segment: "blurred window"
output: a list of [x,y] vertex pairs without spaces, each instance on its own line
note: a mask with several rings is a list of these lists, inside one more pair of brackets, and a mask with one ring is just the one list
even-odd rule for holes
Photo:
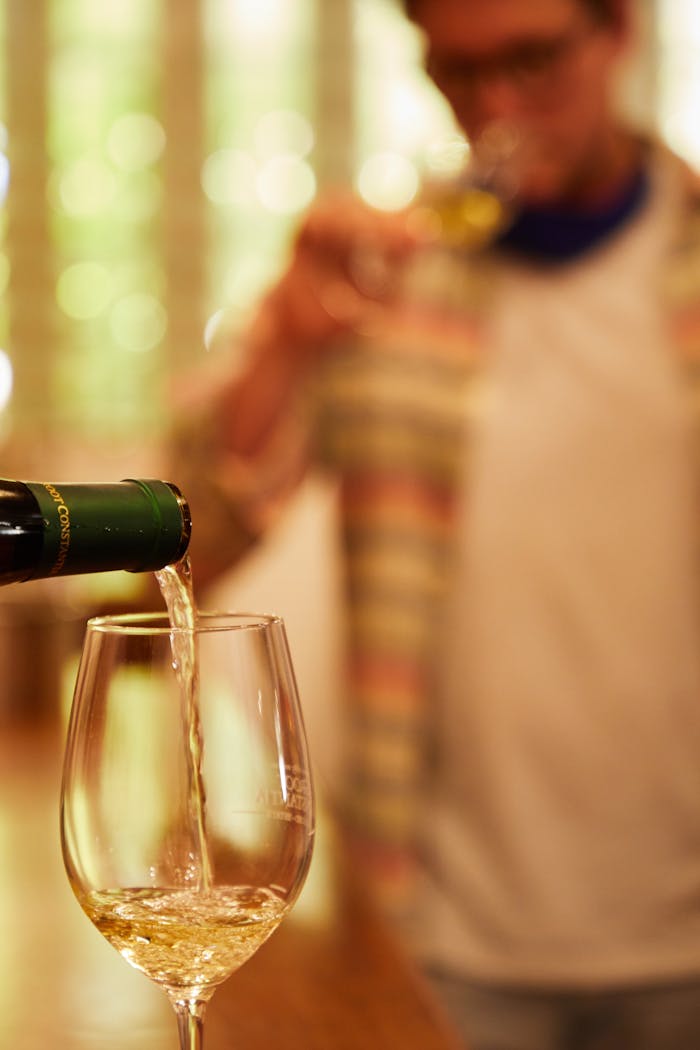
[[48,161],[46,200],[31,202],[33,207],[48,209],[48,246],[51,252],[56,355],[51,363],[53,375],[52,424],[57,430],[98,440],[125,436],[137,429],[152,434],[159,421],[159,376],[163,363],[161,352],[167,324],[164,269],[159,246],[159,216],[163,192],[161,164],[166,135],[159,110],[160,22],[163,15],[160,0],[55,0],[47,6],[49,63],[45,105]]
[[658,41],[657,82],[657,109],[659,125],[664,136],[671,146],[684,156],[696,167],[700,168],[700,122],[698,118],[700,107],[700,7],[697,0],[657,0],[657,35]]
[[354,0],[357,66],[356,73],[357,157],[355,175],[355,188],[373,205],[390,209],[407,205],[417,190],[422,166],[431,147],[456,132],[451,110],[423,70],[422,42],[416,27],[405,18],[396,0]]
[[[0,2],[0,42],[6,74],[0,81],[0,441],[14,433],[16,449],[28,449],[27,431],[46,474],[54,462],[72,471],[66,450],[78,459],[74,472],[102,474],[125,467],[162,433],[168,414],[168,384],[173,375],[198,362],[237,329],[284,263],[292,230],[320,188],[333,181],[347,180],[372,204],[390,210],[410,203],[431,149],[456,133],[451,112],[422,69],[422,40],[395,0],[54,0],[39,4]],[[700,16],[697,0],[643,0],[651,41],[645,69],[654,71],[654,114],[672,146],[700,165],[700,65]],[[8,451],[5,470],[16,472]]]
[[204,0],[206,67],[204,73],[205,137],[200,181],[207,204],[207,271],[206,280],[207,342],[241,324],[282,262],[291,231],[317,191],[314,155],[318,132],[314,119],[315,64],[314,59],[315,0]]

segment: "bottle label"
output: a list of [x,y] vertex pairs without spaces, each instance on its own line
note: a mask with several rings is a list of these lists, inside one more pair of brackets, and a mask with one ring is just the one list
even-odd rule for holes
[[92,484],[26,482],[38,505],[43,521],[43,541],[41,555],[33,575],[39,577],[126,569],[130,571],[155,571],[181,556],[189,538],[189,516],[183,509],[186,505],[177,491],[167,483],[148,480],[126,480],[118,483]]
[[64,570],[71,543],[71,516],[69,506],[57,488],[49,483],[41,483],[42,488],[45,489],[54,505],[54,511],[57,521],[57,527],[51,533],[55,544],[57,540],[57,549],[55,553],[55,559],[47,574],[49,576],[59,575]]

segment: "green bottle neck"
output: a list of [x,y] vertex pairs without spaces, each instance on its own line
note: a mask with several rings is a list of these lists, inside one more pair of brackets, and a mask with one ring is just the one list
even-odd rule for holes
[[185,500],[175,487],[163,481],[130,479],[118,483],[96,484],[25,483],[37,502],[43,521],[43,542],[39,561],[32,575],[38,577],[90,573],[123,569],[134,572],[154,571],[179,560],[186,552],[191,530],[190,516]]

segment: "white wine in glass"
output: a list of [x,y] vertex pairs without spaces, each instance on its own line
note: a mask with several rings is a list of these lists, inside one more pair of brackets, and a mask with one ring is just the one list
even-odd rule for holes
[[205,1007],[217,987],[261,946],[282,921],[300,892],[310,862],[314,833],[313,793],[305,734],[283,622],[275,617],[197,612],[190,626],[173,626],[165,613],[99,617],[88,622],[67,737],[61,799],[61,830],[64,861],[72,889],[86,916],[127,961],[165,990],[177,1014],[181,1050],[200,1050]]
[[375,334],[386,305],[393,307],[402,300],[408,290],[417,287],[422,299],[427,288],[439,287],[444,278],[444,254],[474,256],[494,243],[516,218],[518,189],[523,168],[532,149],[532,140],[510,122],[501,120],[489,123],[471,143],[459,135],[435,142],[428,148],[420,165],[421,188],[415,199],[403,210],[400,219],[406,231],[416,238],[416,251],[396,257],[378,237],[358,236],[349,247],[345,278],[341,281],[330,265],[331,279],[319,287],[317,295],[326,313],[341,323],[362,333]]
[[501,120],[487,124],[470,144],[459,135],[445,141],[435,143],[428,149],[425,167],[425,186],[423,195],[409,214],[408,224],[423,228],[449,248],[473,252],[489,245],[508,227],[514,216],[516,208],[515,202],[525,150],[525,143],[521,132],[509,122]]

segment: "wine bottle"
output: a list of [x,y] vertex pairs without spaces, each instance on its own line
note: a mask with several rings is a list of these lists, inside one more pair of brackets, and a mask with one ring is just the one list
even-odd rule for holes
[[0,584],[57,576],[93,573],[123,569],[132,572],[155,571],[180,560],[186,552],[190,537],[191,521],[188,505],[179,490],[172,484],[158,480],[128,480],[115,483],[83,484],[0,480]]

